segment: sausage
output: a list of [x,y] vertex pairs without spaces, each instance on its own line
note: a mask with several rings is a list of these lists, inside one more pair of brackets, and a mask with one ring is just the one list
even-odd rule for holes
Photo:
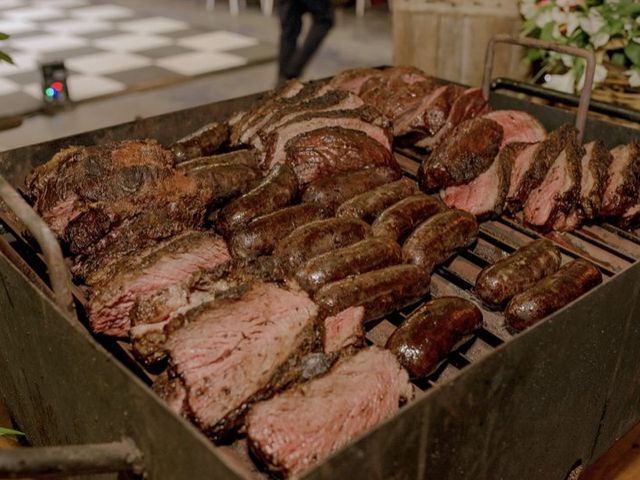
[[458,250],[469,246],[476,240],[479,230],[479,226],[474,215],[460,210],[451,210],[434,215],[417,227],[404,243],[403,248],[403,261],[422,267],[429,275],[437,265],[444,262]]
[[285,165],[278,165],[252,190],[229,203],[219,211],[216,220],[216,227],[218,231],[227,237],[237,228],[260,216],[265,215],[286,206],[294,200],[298,193],[298,186],[297,179],[292,169]]
[[386,348],[393,352],[401,364],[409,372],[411,379],[417,379],[425,377],[432,373],[448,355],[470,337],[482,324],[483,317],[478,307],[469,301],[458,297],[442,297],[424,304],[408,317],[389,338],[386,344]]
[[579,297],[602,282],[602,274],[594,265],[584,259],[577,259],[566,264],[553,274],[535,284],[534,286],[522,293],[515,295],[508,304],[505,311],[505,319],[507,326],[514,330],[520,331],[536,323]]
[[262,255],[268,255],[274,250],[278,241],[300,226],[321,218],[325,216],[323,209],[318,205],[302,203],[298,205],[287,207],[257,218],[246,225],[236,230],[231,236],[229,242],[230,252],[234,258],[250,258]]
[[372,223],[372,232],[374,237],[389,237],[396,241],[400,241],[413,230],[418,225],[432,216],[447,210],[446,206],[436,198],[422,194],[419,194],[405,198],[383,211],[376,220]]
[[204,167],[199,167],[191,170],[185,171],[186,175],[197,179],[200,185],[211,192],[211,196],[208,203],[211,207],[215,207],[231,199],[248,192],[262,176],[262,172],[260,170],[244,165],[225,164],[227,165],[216,165]]
[[178,162],[183,160],[210,155],[216,152],[219,147],[227,141],[230,133],[228,125],[221,123],[215,122],[201,128],[171,145],[170,149],[174,154]]
[[373,221],[377,216],[390,206],[406,197],[418,193],[417,183],[407,178],[402,178],[400,180],[380,186],[370,191],[356,196],[340,205],[336,212],[336,216],[343,218],[347,217],[352,218],[358,218],[369,223]]
[[402,175],[398,170],[387,167],[376,167],[366,169],[353,171],[320,178],[310,183],[307,187],[301,199],[305,202],[311,202],[320,204],[326,209],[332,212],[340,205],[355,196],[379,186],[399,179]]
[[331,251],[315,257],[306,262],[296,273],[295,277],[301,287],[308,292],[314,292],[324,285],[345,278],[351,275],[358,274],[402,263],[402,250],[396,242],[386,238],[371,238],[353,244],[346,247]]
[[260,168],[260,158],[255,149],[242,149],[234,151],[215,155],[198,157],[180,162],[176,164],[176,168],[183,171],[192,171],[197,169],[220,165],[245,165],[256,169]]
[[554,273],[560,268],[561,260],[561,253],[549,239],[539,239],[519,249],[512,254],[483,269],[477,277],[475,288],[477,294],[486,304],[496,307],[502,306],[515,295],[523,292],[540,280]]
[[396,265],[386,268],[372,271],[327,284],[318,290],[314,297],[314,301],[319,307],[321,316],[331,316],[351,306],[363,306],[365,310],[364,322],[374,320],[416,302],[429,293],[430,278],[422,269],[413,265]]
[[314,221],[296,229],[289,235],[280,241],[273,254],[282,259],[285,269],[292,272],[311,258],[329,251],[344,247],[360,241],[370,236],[370,226],[360,220],[347,218],[343,219],[331,218],[332,219]]

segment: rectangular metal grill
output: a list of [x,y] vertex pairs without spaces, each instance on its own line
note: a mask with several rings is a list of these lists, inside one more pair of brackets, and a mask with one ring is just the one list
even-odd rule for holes
[[[413,383],[418,391],[417,399],[395,417],[310,472],[306,478],[336,478],[356,465],[356,459],[364,455],[363,472],[379,478],[413,478],[428,474],[438,478],[513,478],[488,476],[487,470],[467,468],[481,452],[476,452],[463,440],[458,446],[464,452],[444,449],[458,438],[466,438],[458,428],[430,417],[465,404],[462,393],[453,393],[464,382],[471,384],[469,395],[481,395],[483,378],[479,372],[492,360],[508,368],[509,350],[516,357],[527,349],[517,345],[520,337],[532,338],[549,327],[535,328],[514,337],[505,329],[502,314],[488,309],[479,303],[472,290],[477,276],[481,269],[542,235],[509,218],[503,217],[483,222],[477,244],[436,269],[432,277],[431,294],[422,301],[366,326],[366,337],[371,344],[384,345],[388,337],[408,315],[427,299],[455,294],[479,304],[484,316],[484,327],[458,349],[428,379]],[[220,119],[242,106],[248,105],[254,98],[246,98],[172,114],[0,154],[0,173],[11,179],[16,187],[20,186],[26,171],[43,162],[64,145],[93,143],[105,140],[153,136],[166,143],[179,137],[200,123]],[[610,224],[597,224],[569,233],[547,235],[561,248],[564,263],[571,258],[582,257],[596,264],[606,280],[598,291],[607,293],[606,298],[616,301],[612,279],[624,272],[631,279],[640,277],[640,233],[623,231]],[[0,250],[6,261],[25,275],[31,287],[50,303],[53,297],[47,282],[46,266],[41,255],[9,212],[0,210],[0,224],[5,231],[0,237]],[[148,450],[147,466],[154,478],[181,478],[188,472],[214,472],[206,466],[226,462],[226,467],[216,469],[221,478],[233,478],[248,473],[240,458],[234,458],[236,448],[221,448],[200,466],[186,466],[184,454],[178,458],[177,472],[168,471],[166,460],[158,457],[170,453],[156,443],[163,439],[147,438],[143,441],[136,439]],[[493,95],[493,107],[529,110],[551,128],[571,118],[568,113],[505,96]],[[148,386],[158,373],[146,369],[135,360],[127,342],[99,336],[100,344]],[[25,398],[13,375],[0,373],[0,387],[9,386],[2,395],[28,430],[47,417],[41,413],[27,415],[26,408],[33,407],[34,399],[21,403],[11,397],[11,392]],[[599,429],[589,456],[582,456],[580,461],[589,462],[603,446],[597,442],[609,442],[622,426],[636,421],[640,414],[628,400],[635,398],[636,392],[625,392],[625,412],[616,412],[616,427],[609,432],[603,426]],[[637,302],[626,305],[624,312],[608,308],[607,301],[595,292],[590,292],[566,310],[583,310],[588,303],[601,315],[628,316],[627,321],[640,310]],[[604,122],[592,121],[587,126],[585,141],[605,134],[601,129],[616,133],[606,138],[615,143],[631,139],[635,132]],[[549,461],[558,460],[558,466],[529,470],[532,478],[553,478],[541,476],[566,470],[570,458],[567,450],[550,455]],[[414,177],[421,156],[402,151],[395,154],[407,176]],[[86,303],[84,291],[75,285],[73,292],[81,322],[87,324],[83,310]],[[20,361],[18,350],[9,348],[6,357],[0,356],[0,371]],[[37,444],[65,437],[53,431],[33,436]],[[385,445],[399,448],[398,442],[404,437],[411,444],[402,453],[386,451]],[[503,426],[505,437],[520,437],[523,432]],[[50,375],[62,375],[61,364],[47,366]],[[138,412],[131,411],[129,421],[147,423]],[[456,467],[452,459],[442,459],[447,453],[454,457],[462,455],[461,466]],[[118,409],[117,403],[112,407],[101,406],[96,417],[103,418],[110,408]],[[562,335],[548,333],[545,338],[550,342],[562,341]],[[185,429],[181,436],[203,436],[192,429]],[[70,406],[56,403],[51,407],[57,412]],[[69,437],[77,437],[87,429],[78,427]],[[106,386],[95,395],[110,395],[110,388]],[[625,368],[617,366],[611,381]],[[606,408],[599,421],[604,425],[607,415]],[[512,470],[498,462],[505,474]],[[39,365],[35,370],[45,373],[45,365]],[[29,313],[30,306],[22,304],[21,309]],[[12,295],[7,291],[0,304]],[[597,386],[588,385],[583,388],[590,391]],[[382,431],[390,436],[385,443]],[[625,349],[621,347],[618,356],[625,354]],[[92,439],[73,438],[78,442]],[[629,331],[628,323],[624,330],[633,338]],[[629,361],[639,360],[631,355]],[[475,370],[467,368],[478,364]],[[592,427],[593,421],[585,420]]]

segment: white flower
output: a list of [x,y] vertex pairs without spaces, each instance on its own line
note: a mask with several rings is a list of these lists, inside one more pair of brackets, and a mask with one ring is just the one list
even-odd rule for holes
[[589,11],[588,17],[582,17],[580,20],[580,26],[584,32],[590,35],[596,34],[606,23],[604,19],[600,13],[596,10],[592,8]]
[[605,45],[609,42],[610,36],[608,33],[602,32],[600,32],[590,37],[590,41],[596,50],[597,49]]
[[529,19],[534,16],[538,12],[538,8],[536,4],[536,0],[523,0],[520,4],[520,11],[522,15],[523,15],[525,19]]
[[567,23],[568,17],[567,13],[561,10],[557,7],[555,7],[551,9],[551,20],[556,24],[563,24]]
[[573,71],[569,71],[562,75],[555,75],[549,74],[545,75],[544,80],[545,78],[544,86],[548,88],[556,90],[562,92],[573,94],[575,90],[575,80],[574,76]]
[[571,36],[576,29],[580,26],[580,17],[574,12],[570,12],[572,13],[567,14],[567,30],[566,32],[567,36]]
[[535,19],[535,23],[537,27],[542,28],[548,23],[552,21],[552,16],[551,11],[544,11],[539,14]]
[[[595,86],[602,83],[606,78],[608,74],[607,68],[600,64],[596,64],[593,83]],[[578,82],[577,89],[581,91],[583,89],[585,81],[586,67]]]
[[575,57],[571,55],[562,54],[560,57],[564,66],[570,68],[574,65]]
[[[634,42],[640,44],[640,37],[633,37],[632,40]],[[638,18],[640,18],[639,16]]]
[[631,69],[633,70],[629,70],[625,71],[625,74],[630,77],[629,78],[628,82],[631,87],[640,87],[640,70],[638,69]]

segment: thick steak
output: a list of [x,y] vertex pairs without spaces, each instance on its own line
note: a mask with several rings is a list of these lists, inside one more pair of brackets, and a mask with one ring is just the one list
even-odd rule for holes
[[376,347],[371,347],[351,357],[338,362],[327,375],[289,390],[268,401],[256,404],[247,417],[247,431],[251,450],[271,471],[284,476],[296,474],[321,461],[331,453],[393,414],[398,410],[399,405],[413,398],[412,387],[408,380],[408,376],[391,353]]
[[350,347],[358,348],[365,345],[365,333],[363,324],[364,320],[364,307],[359,306],[347,308],[335,315],[324,318],[324,334],[323,349],[326,354],[334,354]]
[[609,168],[608,181],[604,193],[602,204],[601,214],[605,216],[620,216],[624,214],[627,209],[635,204],[640,188],[640,143],[634,141],[629,144],[615,147],[611,152],[613,159]]

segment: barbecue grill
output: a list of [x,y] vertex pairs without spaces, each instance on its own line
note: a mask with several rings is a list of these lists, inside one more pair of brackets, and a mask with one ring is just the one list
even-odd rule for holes
[[[610,224],[597,224],[569,233],[550,234],[566,258],[584,257],[598,266],[605,277],[603,284],[535,326],[515,336],[505,330],[501,313],[482,307],[485,324],[475,337],[449,356],[446,363],[426,380],[415,382],[418,397],[395,415],[303,475],[306,479],[366,478],[395,479],[424,478],[451,479],[563,479],[594,460],[640,420],[640,233],[623,231]],[[149,387],[154,374],[135,362],[126,343],[110,338],[90,335],[83,321],[84,293],[72,283],[58,243],[17,193],[27,173],[64,147],[151,136],[167,145],[213,120],[222,120],[255,102],[259,96],[249,96],[133,122],[0,153],[0,195],[8,207],[0,210],[0,397],[34,446],[78,445],[64,449],[42,449],[36,458],[28,449],[0,455],[0,478],[10,471],[88,474],[119,471],[123,475],[144,474],[153,479],[205,478],[236,479],[255,476],[247,460],[243,442],[218,448],[190,423],[173,413]],[[478,302],[472,291],[478,272],[488,264],[541,235],[508,217],[483,222],[477,244],[437,269],[432,278],[432,296],[456,295]],[[525,110],[537,117],[549,130],[574,119],[568,111],[493,92],[490,99],[493,108]],[[584,142],[600,138],[610,147],[639,137],[636,130],[590,118],[584,129]],[[415,304],[367,326],[367,340],[380,346],[407,315],[416,308]],[[404,151],[395,153],[407,176],[414,176],[422,156]],[[546,91],[534,90],[555,101],[564,100]],[[500,80],[493,87],[509,88],[512,83]]]

